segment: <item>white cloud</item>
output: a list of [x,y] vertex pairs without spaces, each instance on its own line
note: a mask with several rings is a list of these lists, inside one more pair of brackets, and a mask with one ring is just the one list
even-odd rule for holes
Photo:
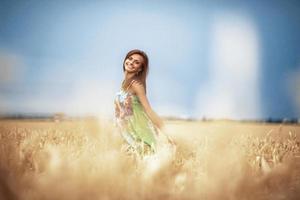
[[115,87],[112,82],[104,81],[89,81],[91,82],[78,83],[74,88],[74,90],[69,99],[69,103],[71,103],[67,105],[67,112],[76,114],[77,113],[90,113],[103,116],[112,116],[113,112],[114,106],[113,102],[115,94]]
[[70,92],[66,95],[62,95],[58,96],[53,94],[44,92],[33,95],[30,100],[26,100],[23,107],[27,112],[36,113],[50,113],[63,112],[70,115],[84,115],[88,114],[104,117],[111,117],[114,109],[113,102],[115,87],[112,82],[107,81],[100,81],[93,80],[89,81],[79,81],[75,84]]
[[10,52],[5,50],[1,50],[0,48],[0,84],[10,84],[15,82],[18,81],[23,78],[23,74],[25,69],[25,65],[24,64],[21,56]]
[[147,87],[149,92],[148,95],[149,100],[154,100],[151,103],[158,114],[166,116],[173,116],[184,117],[186,116],[186,112],[185,108],[180,103],[184,102],[186,97],[184,96],[186,89],[176,78],[171,76],[167,76],[163,73],[157,73],[155,74],[151,74],[151,80],[149,79]]
[[7,113],[11,111],[11,105],[10,100],[5,94],[3,91],[4,90],[7,92],[13,88],[14,88],[18,87],[18,83],[22,82],[22,81],[24,77],[25,68],[25,64],[23,62],[22,56],[3,49],[0,49],[0,112],[3,113]]
[[298,69],[296,70],[291,71],[288,73],[286,82],[287,90],[297,110],[296,114],[299,116],[300,114],[300,69],[298,66]]
[[196,100],[196,116],[200,118],[204,116],[218,118],[255,118],[260,117],[259,94],[259,67],[259,43],[255,26],[250,19],[239,15],[221,14],[215,16],[212,26],[212,43],[210,55],[211,65],[209,82],[204,86],[200,87]]

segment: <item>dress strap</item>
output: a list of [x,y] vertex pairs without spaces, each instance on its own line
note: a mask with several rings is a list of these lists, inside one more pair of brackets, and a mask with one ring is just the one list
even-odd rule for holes
[[125,91],[129,91],[128,90],[131,86],[134,80],[132,80],[128,86]]

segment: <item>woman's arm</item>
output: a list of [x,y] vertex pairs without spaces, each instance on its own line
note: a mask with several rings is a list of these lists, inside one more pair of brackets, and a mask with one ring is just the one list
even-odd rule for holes
[[142,83],[138,81],[134,80],[132,84],[132,87],[139,99],[145,111],[148,116],[156,126],[160,129],[162,129],[164,125],[163,121],[153,110],[150,105],[145,93],[145,89]]

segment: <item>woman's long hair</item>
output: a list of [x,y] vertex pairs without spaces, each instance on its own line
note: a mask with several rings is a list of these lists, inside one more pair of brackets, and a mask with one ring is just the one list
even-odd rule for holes
[[130,57],[130,56],[134,54],[138,54],[142,56],[143,57],[142,70],[136,75],[126,83],[123,80],[122,87],[124,88],[128,86],[132,79],[137,79],[141,81],[144,86],[146,93],[146,78],[148,74],[149,66],[149,62],[147,54],[143,51],[138,49],[134,49],[130,51],[129,51],[126,56],[123,62],[123,70],[125,73],[125,60]]

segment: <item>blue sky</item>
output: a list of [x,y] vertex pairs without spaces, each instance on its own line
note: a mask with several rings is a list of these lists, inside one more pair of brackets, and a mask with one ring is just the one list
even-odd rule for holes
[[92,114],[111,117],[113,113],[113,100],[123,78],[122,65],[124,57],[129,50],[137,48],[145,51],[149,55],[150,69],[147,84],[148,98],[153,108],[158,114],[168,116],[225,118],[240,119],[283,118],[299,117],[300,113],[300,3],[295,1],[141,1],[7,1],[1,0],[0,8],[0,113],[45,113],[64,112],[72,115],[79,114]]

